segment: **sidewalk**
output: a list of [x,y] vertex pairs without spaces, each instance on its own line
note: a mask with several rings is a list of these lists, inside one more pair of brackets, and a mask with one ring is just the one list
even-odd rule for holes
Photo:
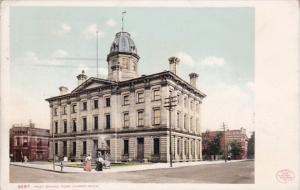
[[[144,170],[157,169],[170,168],[170,164],[168,163],[147,163],[149,164],[130,165],[126,166],[116,167],[113,166],[109,169],[105,169],[101,172],[93,170],[91,172],[87,172],[82,169],[84,168],[68,167],[64,166],[63,169],[63,173],[111,173],[124,172],[135,171]],[[9,163],[12,165],[31,168],[40,169],[42,170],[53,171],[53,167],[52,163],[47,162],[45,163],[38,163],[30,162],[28,163],[14,162]],[[187,162],[181,162],[173,163],[173,168],[202,165],[217,164],[224,164],[224,160],[220,160],[216,161],[209,161]],[[60,172],[61,168],[58,163],[56,163],[55,170],[56,172]],[[227,163],[231,163],[235,162],[246,161],[244,160],[232,160],[227,162]]]

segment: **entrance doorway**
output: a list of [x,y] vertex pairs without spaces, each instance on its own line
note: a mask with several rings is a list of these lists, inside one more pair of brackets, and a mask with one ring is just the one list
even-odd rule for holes
[[144,158],[144,138],[137,138],[137,159],[142,161]]

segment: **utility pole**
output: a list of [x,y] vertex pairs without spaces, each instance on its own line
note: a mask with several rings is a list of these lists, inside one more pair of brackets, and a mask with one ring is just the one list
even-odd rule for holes
[[170,167],[172,167],[173,158],[172,149],[172,131],[171,118],[171,114],[173,110],[173,108],[177,106],[176,104],[177,102],[177,96],[172,96],[170,91],[169,97],[167,98],[165,98],[165,106],[164,106],[168,111],[169,109],[169,146],[170,162]]
[[224,138],[224,156],[225,164],[227,161],[227,155],[226,140],[226,125],[223,121],[222,123],[222,126]]

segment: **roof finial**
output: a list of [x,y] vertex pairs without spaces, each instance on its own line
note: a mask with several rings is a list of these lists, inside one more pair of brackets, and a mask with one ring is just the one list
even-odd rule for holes
[[123,33],[124,27],[124,16],[126,13],[126,11],[123,11],[122,14],[122,28],[121,29]]

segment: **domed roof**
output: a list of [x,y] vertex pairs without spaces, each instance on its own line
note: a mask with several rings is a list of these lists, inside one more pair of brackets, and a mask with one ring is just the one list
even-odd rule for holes
[[132,54],[138,57],[137,52],[137,50],[134,42],[131,38],[129,33],[127,32],[118,32],[115,36],[115,38],[111,46],[109,55],[108,56],[112,54],[119,53]]

